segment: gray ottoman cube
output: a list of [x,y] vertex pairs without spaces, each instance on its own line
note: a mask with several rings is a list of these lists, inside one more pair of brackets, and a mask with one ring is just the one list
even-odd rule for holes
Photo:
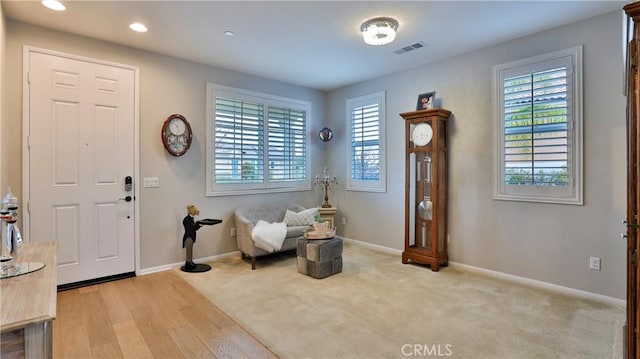
[[332,238],[324,240],[310,240],[304,237],[299,237],[297,244],[297,258],[298,272],[319,279],[324,278],[342,271],[342,260],[343,242],[342,238],[336,236]]

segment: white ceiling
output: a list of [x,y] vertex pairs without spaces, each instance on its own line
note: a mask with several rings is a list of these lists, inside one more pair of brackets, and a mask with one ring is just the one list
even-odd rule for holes
[[[1,0],[5,15],[11,19],[160,53],[214,66],[322,90],[329,90],[436,61],[569,23],[621,9],[629,1],[349,1],[62,1],[68,9],[62,13],[43,8],[39,1],[25,1]],[[400,23],[395,43],[377,47],[364,44],[359,29],[365,20],[379,16],[394,17]],[[393,51],[422,40],[428,46],[398,56]],[[142,35],[129,30],[128,25],[135,21],[144,22],[150,30]],[[236,34],[231,37],[223,35],[228,29]]]

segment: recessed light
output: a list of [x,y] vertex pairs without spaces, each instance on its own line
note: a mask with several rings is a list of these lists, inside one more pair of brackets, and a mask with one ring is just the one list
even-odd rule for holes
[[129,26],[131,30],[138,32],[146,32],[148,31],[147,27],[143,24],[139,23],[133,23]]
[[44,6],[52,10],[58,11],[62,11],[66,10],[66,7],[60,2],[56,0],[42,0],[41,2],[43,6]]
[[228,30],[223,33],[227,36],[233,36],[234,34],[234,32],[229,30]]

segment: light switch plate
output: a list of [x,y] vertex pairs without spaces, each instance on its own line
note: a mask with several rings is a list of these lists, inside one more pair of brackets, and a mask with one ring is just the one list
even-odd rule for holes
[[145,177],[143,180],[144,189],[145,188],[158,188],[159,186],[159,179],[156,177]]

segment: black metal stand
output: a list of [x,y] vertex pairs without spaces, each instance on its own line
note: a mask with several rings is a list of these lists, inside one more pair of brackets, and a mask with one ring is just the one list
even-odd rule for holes
[[196,266],[191,268],[186,268],[186,265],[182,265],[180,269],[184,272],[194,273],[198,273],[205,272],[211,270],[211,266],[207,264],[193,264]]

